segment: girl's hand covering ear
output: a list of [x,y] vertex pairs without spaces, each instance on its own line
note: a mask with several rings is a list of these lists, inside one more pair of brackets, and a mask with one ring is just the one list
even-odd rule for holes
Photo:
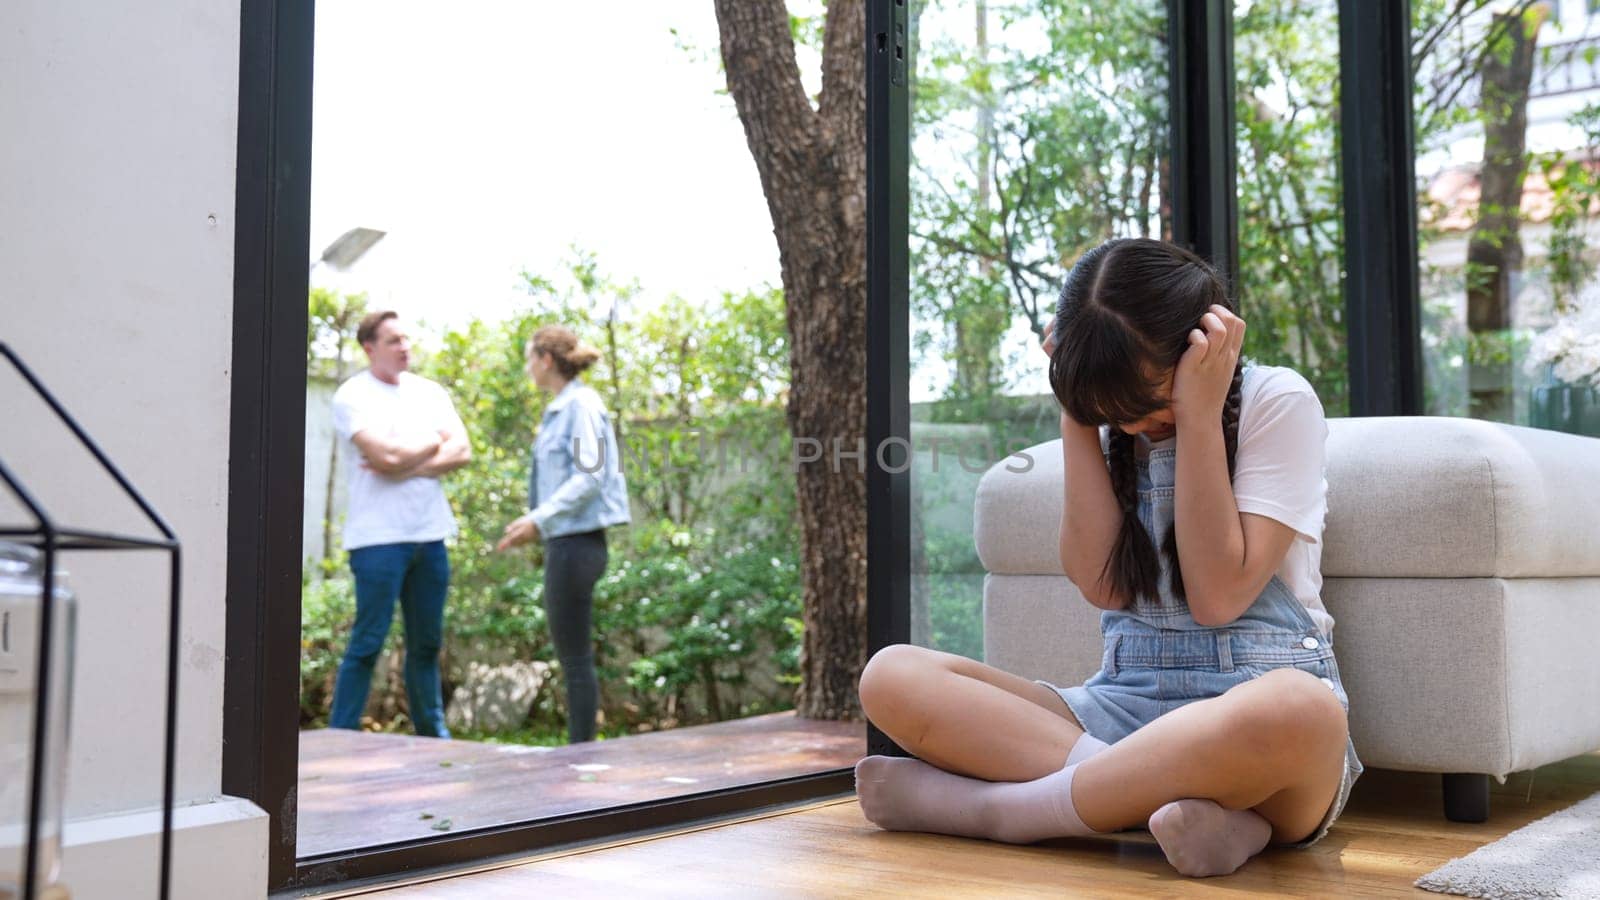
[[1056,346],[1056,342],[1053,330],[1055,323],[1055,319],[1053,316],[1045,325],[1041,335],[1042,346],[1043,350],[1047,357],[1052,357]]
[[1221,305],[1213,305],[1189,336],[1189,346],[1181,358],[1175,372],[1172,393],[1173,408],[1181,429],[1184,422],[1202,423],[1219,421],[1241,350],[1246,327],[1244,321]]

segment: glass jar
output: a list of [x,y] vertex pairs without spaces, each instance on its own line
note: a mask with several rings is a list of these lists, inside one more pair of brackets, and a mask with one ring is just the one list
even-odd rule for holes
[[[39,636],[43,590],[43,553],[31,547],[0,541],[0,771],[5,775],[0,781],[0,900],[20,899],[24,877],[37,689]],[[76,602],[58,566],[55,580],[48,704],[48,732],[45,743],[35,891],[37,898],[59,898],[68,896],[60,881],[62,822],[76,609]]]

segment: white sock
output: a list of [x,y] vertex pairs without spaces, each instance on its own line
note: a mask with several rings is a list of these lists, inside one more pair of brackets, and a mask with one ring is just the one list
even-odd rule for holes
[[1057,837],[1096,834],[1079,817],[1072,798],[1072,780],[1079,763],[1071,763],[1056,773],[1028,782],[991,782],[955,775],[916,759],[868,756],[856,765],[857,792],[864,815],[885,830],[930,832],[1022,844]]
[[1065,765],[1070,766],[1080,763],[1089,758],[1108,748],[1110,745],[1093,737],[1085,732],[1075,743],[1069,753]]
[[1264,849],[1270,838],[1272,827],[1263,817],[1251,810],[1229,810],[1208,799],[1184,799],[1167,804],[1156,811],[1147,824],[1171,864],[1182,874],[1193,877],[1204,877],[1230,874]]

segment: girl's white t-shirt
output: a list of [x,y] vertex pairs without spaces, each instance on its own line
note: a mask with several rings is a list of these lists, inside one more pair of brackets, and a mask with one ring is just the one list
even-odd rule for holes
[[1325,477],[1327,426],[1323,407],[1312,386],[1297,372],[1289,368],[1257,365],[1245,368],[1241,388],[1240,419],[1233,488],[1238,511],[1267,517],[1291,527],[1296,533],[1277,574],[1307,610],[1324,635],[1331,638],[1334,622],[1321,600],[1322,577],[1320,567],[1324,524],[1327,508],[1327,483]]

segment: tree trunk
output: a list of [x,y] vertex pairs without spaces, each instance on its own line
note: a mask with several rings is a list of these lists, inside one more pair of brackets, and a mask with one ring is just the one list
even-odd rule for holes
[[[953,394],[965,400],[986,399],[993,395],[998,381],[999,345],[1010,310],[1008,296],[993,297],[981,296],[977,308],[957,310],[953,316],[956,372]],[[992,211],[994,188],[995,99],[988,72],[989,42],[987,32],[987,2],[979,0],[975,5],[975,57],[982,76],[975,91],[977,157],[974,165],[977,182],[976,206],[973,212],[974,246],[990,247],[994,221]],[[984,255],[978,262],[979,270],[987,277],[993,274],[994,260]]]
[[[1170,241],[1173,236],[1173,220],[1174,214],[1171,191],[1171,152],[1159,156],[1153,176],[1157,183],[1159,234],[1160,239]],[[1237,279],[1237,272],[1233,275]]]
[[[1481,188],[1477,220],[1472,230],[1467,251],[1467,321],[1469,332],[1474,336],[1506,330],[1511,324],[1512,279],[1521,269],[1523,253],[1519,235],[1521,199],[1527,164],[1526,151],[1527,110],[1538,29],[1545,13],[1542,6],[1523,13],[1496,13],[1490,33],[1500,35],[1483,53],[1481,107],[1484,126],[1484,153],[1480,173]],[[1468,363],[1470,416],[1509,422],[1512,416],[1510,363],[1477,359]]]
[[[803,717],[842,719],[861,717],[856,685],[866,658],[866,500],[864,466],[874,464],[872,449],[865,447],[865,312],[866,308],[865,135],[865,12],[863,0],[833,0],[828,4],[823,47],[823,86],[818,109],[813,109],[800,79],[786,6],[781,0],[714,0],[726,75],[767,200],[780,255],[790,349],[791,384],[787,415],[793,437],[816,439],[824,449],[820,460],[797,465],[796,483],[802,531],[801,566],[804,629],[796,710]],[[867,452],[861,461],[834,457],[834,450]]]
[[606,320],[606,328],[609,356],[608,362],[612,378],[613,399],[610,411],[614,433],[618,445],[616,449],[620,466],[622,459],[622,448],[625,444],[625,424],[623,420],[622,392],[620,380],[620,358],[618,354],[616,337],[617,305],[620,301],[613,296],[613,303]]

